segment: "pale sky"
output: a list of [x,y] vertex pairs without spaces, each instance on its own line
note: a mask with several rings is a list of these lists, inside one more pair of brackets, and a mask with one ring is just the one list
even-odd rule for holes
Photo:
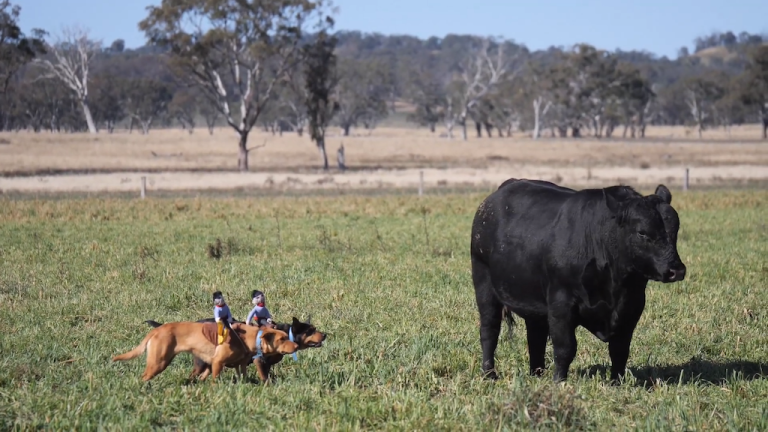
[[[449,33],[505,37],[524,44],[531,50],[545,49],[551,46],[568,46],[577,43],[588,43],[604,49],[644,50],[674,58],[681,45],[691,47],[694,38],[717,30],[768,34],[768,0],[647,0],[643,1],[609,0],[468,0],[333,0],[339,10],[336,29],[389,34],[407,34],[424,38],[432,36],[442,37]],[[135,48],[146,43],[143,34],[138,30],[137,23],[146,16],[145,6],[159,4],[158,0],[11,0],[22,7],[21,25],[25,32],[37,26],[55,34],[64,26],[79,25],[91,30],[91,36],[108,44],[119,38],[125,39],[127,48]]]

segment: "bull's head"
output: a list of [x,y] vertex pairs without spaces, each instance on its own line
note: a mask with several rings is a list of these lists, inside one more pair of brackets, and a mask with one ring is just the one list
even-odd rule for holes
[[671,205],[671,192],[663,185],[659,185],[653,195],[628,199],[620,202],[606,195],[608,208],[615,212],[619,228],[618,246],[633,268],[649,279],[666,283],[682,281],[686,273],[686,267],[679,257],[676,244],[679,227],[678,214]]

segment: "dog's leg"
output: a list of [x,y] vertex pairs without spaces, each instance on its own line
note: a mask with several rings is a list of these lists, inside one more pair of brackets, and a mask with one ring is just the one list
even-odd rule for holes
[[194,356],[193,365],[193,369],[188,379],[189,381],[193,381],[195,378],[199,378],[202,374],[206,372],[210,373],[210,366],[199,358]]
[[241,363],[237,368],[239,377],[239,381],[244,382],[247,376],[247,363]]
[[216,380],[224,368],[226,364],[226,360],[232,357],[232,350],[226,345],[220,345],[216,347],[215,353],[212,359],[211,366],[211,373],[214,380]]
[[163,360],[157,363],[151,364],[148,363],[142,376],[142,380],[146,382],[164,371],[171,362]]
[[224,367],[224,362],[217,358],[214,358],[211,365],[212,375],[212,376],[215,382],[217,379]]
[[272,364],[267,362],[263,362],[262,369],[265,377],[268,382],[271,381],[270,373],[271,371]]
[[168,349],[168,345],[158,339],[155,339],[147,345],[146,367],[144,372],[142,375],[142,380],[146,382],[164,371],[175,357],[175,353]]
[[204,370],[203,370],[201,374],[197,377],[198,381],[204,381],[211,373],[211,368],[209,367]]
[[[253,361],[260,379],[263,384],[268,384],[268,367],[262,359],[258,358]],[[265,372],[266,369],[266,374]]]

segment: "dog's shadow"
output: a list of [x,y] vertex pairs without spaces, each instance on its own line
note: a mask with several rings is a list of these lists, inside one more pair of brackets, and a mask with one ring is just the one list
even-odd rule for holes
[[[671,365],[636,367],[628,368],[634,378],[636,386],[648,388],[656,386],[659,382],[684,385],[695,383],[721,385],[730,380],[750,381],[768,379],[768,364],[741,360],[728,360],[720,362],[693,357],[686,363],[679,365]],[[591,378],[597,376],[605,377],[609,375],[610,367],[603,365],[595,365],[576,371],[579,376]]]

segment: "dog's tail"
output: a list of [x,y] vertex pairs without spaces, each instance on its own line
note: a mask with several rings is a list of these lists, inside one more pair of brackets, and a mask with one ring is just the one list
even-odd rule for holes
[[123,354],[113,357],[112,360],[113,362],[118,361],[125,361],[133,359],[143,354],[147,346],[149,341],[155,334],[155,330],[151,330],[147,335],[138,346],[137,346],[132,350]]
[[505,321],[507,325],[508,331],[508,336],[511,341],[512,339],[512,333],[515,325],[514,316],[513,312],[505,306],[504,306],[502,310],[502,317]]
[[164,324],[151,320],[146,320],[145,323],[155,328],[159,327]]

